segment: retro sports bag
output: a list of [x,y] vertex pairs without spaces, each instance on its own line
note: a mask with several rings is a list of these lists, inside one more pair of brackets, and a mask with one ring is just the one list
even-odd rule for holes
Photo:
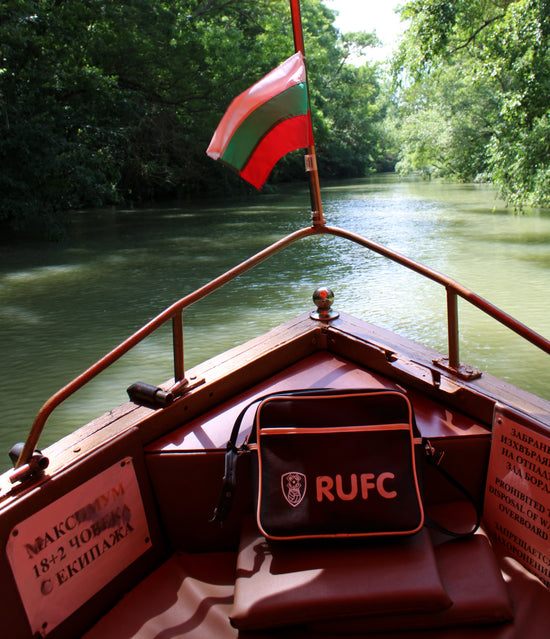
[[227,515],[235,487],[236,460],[239,452],[249,451],[257,456],[257,524],[262,534],[273,540],[401,535],[417,533],[423,525],[424,517],[415,454],[422,442],[416,427],[410,402],[404,393],[386,389],[310,390],[268,395],[253,402],[257,407],[252,431],[247,441],[238,449],[235,444],[246,408],[237,420],[227,446],[224,482],[221,498],[213,518],[222,521]]

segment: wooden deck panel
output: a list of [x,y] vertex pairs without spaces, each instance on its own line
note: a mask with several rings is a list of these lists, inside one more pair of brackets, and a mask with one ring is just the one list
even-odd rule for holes
[[[365,370],[350,362],[327,351],[319,351],[222,404],[160,438],[146,447],[146,453],[211,450],[225,447],[235,420],[242,408],[255,398],[268,393],[300,388],[380,388],[397,389],[400,385],[381,375]],[[421,434],[426,437],[436,437],[472,435],[487,435],[487,427],[457,411],[452,411],[415,390],[409,393]],[[248,433],[251,427],[252,413],[244,419],[241,442]]]

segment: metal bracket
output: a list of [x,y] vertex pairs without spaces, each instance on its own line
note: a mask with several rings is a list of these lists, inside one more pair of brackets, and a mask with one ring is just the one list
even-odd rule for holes
[[482,375],[482,371],[472,366],[460,363],[458,367],[450,366],[448,357],[442,357],[444,358],[431,360],[434,365],[455,375],[463,380],[468,381],[480,378]]
[[305,160],[305,168],[306,172],[309,172],[317,170],[317,166],[316,155],[312,154],[307,154],[304,156]]
[[[42,475],[49,464],[49,459],[42,454],[40,450],[35,450],[28,462],[15,469],[9,476],[10,482],[13,484],[17,482],[24,482],[33,477]],[[15,466],[18,460],[24,445],[23,443],[18,443],[13,446],[9,453],[10,458]]]
[[185,394],[199,386],[205,383],[205,378],[196,378],[196,376],[192,376],[188,379],[186,378],[177,382],[170,388],[170,391],[173,395],[175,399]]

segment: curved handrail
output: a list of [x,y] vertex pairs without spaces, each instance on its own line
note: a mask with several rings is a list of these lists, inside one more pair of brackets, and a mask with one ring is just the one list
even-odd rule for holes
[[61,389],[47,400],[36,416],[16,465],[16,469],[28,463],[32,456],[49,416],[64,401],[168,321],[173,320],[174,369],[176,386],[184,380],[183,363],[183,342],[181,330],[181,314],[183,310],[291,244],[312,235],[333,235],[354,242],[444,286],[447,292],[449,359],[450,367],[459,368],[458,347],[458,330],[456,296],[461,297],[545,352],[550,354],[550,341],[540,335],[473,292],[450,278],[394,251],[352,232],[336,227],[331,227],[313,223],[312,227],[307,227],[289,234],[200,288],[174,303]]
[[[46,401],[37,414],[15,466],[17,468],[27,463],[31,458],[47,420],[51,414],[59,405],[125,354],[167,322],[180,314],[183,310],[279,251],[298,240],[318,232],[321,227],[313,226],[298,230],[286,236],[190,294],[182,298],[167,308],[145,325],[65,386],[59,390]],[[176,379],[181,376],[176,375]]]
[[[545,352],[550,355],[550,341],[545,338],[469,289],[450,278],[436,271],[372,241],[367,240],[361,236],[336,227],[324,227],[324,232],[351,240],[400,264],[444,286],[447,292],[461,297],[497,321],[513,331]],[[451,365],[458,366],[457,361]],[[450,355],[449,360],[455,359]]]

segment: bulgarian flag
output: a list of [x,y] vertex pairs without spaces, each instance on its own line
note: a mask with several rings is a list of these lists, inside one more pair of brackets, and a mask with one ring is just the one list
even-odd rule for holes
[[309,147],[313,144],[304,59],[301,52],[297,52],[247,90],[235,98],[225,113],[216,130],[206,153],[215,160],[219,160],[236,169],[240,176],[260,190],[274,166],[284,155],[296,149]]

